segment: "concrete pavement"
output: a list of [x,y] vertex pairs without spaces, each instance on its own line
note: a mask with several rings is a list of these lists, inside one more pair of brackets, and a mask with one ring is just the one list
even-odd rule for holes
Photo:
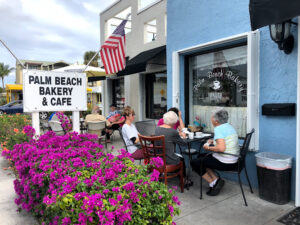
[[12,171],[8,170],[3,170],[9,167],[8,162],[6,159],[1,156],[0,157],[0,225],[34,225],[39,223],[34,219],[32,215],[23,210],[20,211],[22,212],[18,212],[18,207],[15,203],[14,200],[17,196],[15,193],[13,182],[15,178],[15,177]]

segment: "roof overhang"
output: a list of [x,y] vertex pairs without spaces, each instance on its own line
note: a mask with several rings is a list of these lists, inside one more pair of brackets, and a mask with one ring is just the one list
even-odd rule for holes
[[23,89],[23,85],[17,84],[6,84],[6,91],[21,90]]

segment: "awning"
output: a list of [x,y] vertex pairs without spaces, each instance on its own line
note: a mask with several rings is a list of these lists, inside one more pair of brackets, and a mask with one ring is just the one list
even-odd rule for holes
[[6,91],[15,91],[22,90],[23,86],[24,85],[12,84],[6,84]]
[[117,73],[117,76],[122,76],[142,72],[146,70],[147,62],[163,52],[166,51],[166,45],[159,47],[146,51],[143,52],[134,57],[127,62],[126,65],[125,69]]
[[[104,69],[96,67],[90,66],[89,65],[85,71],[86,75],[87,73],[88,82],[92,82],[106,79],[106,74]],[[73,65],[72,65],[53,70],[53,71],[62,72],[81,72],[85,69],[86,65],[79,65],[75,64]]]
[[298,0],[250,0],[249,9],[250,14],[251,26],[252,30],[255,30],[264,26],[265,26],[282,22],[293,18],[300,15],[300,1]]
[[86,72],[88,80],[88,82],[92,82],[96,81],[105,80],[106,78],[106,74],[102,75],[104,74],[98,74],[97,72],[93,72],[90,71]]

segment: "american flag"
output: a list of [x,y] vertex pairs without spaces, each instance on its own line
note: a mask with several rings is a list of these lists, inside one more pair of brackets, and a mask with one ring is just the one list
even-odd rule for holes
[[105,70],[106,74],[112,74],[124,69],[125,67],[125,30],[124,30],[127,20],[123,20],[121,23],[109,37],[102,46],[100,52],[101,57]]

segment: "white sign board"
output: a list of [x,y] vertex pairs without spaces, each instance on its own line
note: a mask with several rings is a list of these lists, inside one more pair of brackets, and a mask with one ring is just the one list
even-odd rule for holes
[[85,73],[69,72],[54,72],[50,71],[30,70],[23,70],[23,98],[24,112],[56,111],[87,111],[87,98],[86,75]]

